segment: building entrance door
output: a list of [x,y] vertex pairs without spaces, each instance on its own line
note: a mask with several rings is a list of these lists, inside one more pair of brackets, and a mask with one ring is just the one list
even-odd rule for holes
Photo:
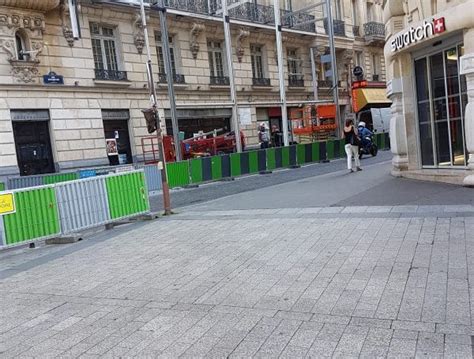
[[418,124],[420,139],[421,162],[423,167],[449,168],[464,168],[467,164],[467,155],[464,131],[464,111],[467,101],[466,77],[459,74],[459,57],[463,55],[464,50],[463,45],[456,45],[430,55],[415,60]]
[[[49,114],[45,111],[16,111],[12,110],[12,123],[20,175],[25,176],[42,174],[55,172],[54,164],[51,145],[49,129]],[[45,113],[43,120],[38,120],[43,113]]]

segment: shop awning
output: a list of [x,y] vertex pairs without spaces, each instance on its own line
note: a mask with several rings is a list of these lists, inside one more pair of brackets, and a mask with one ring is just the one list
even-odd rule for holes
[[386,88],[358,88],[352,90],[353,111],[358,112],[367,108],[373,108],[388,107],[391,105],[391,101],[386,97]]

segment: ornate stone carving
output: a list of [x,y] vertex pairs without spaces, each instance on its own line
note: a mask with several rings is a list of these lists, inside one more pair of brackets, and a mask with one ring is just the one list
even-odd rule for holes
[[63,35],[67,42],[70,47],[74,47],[74,42],[73,31],[70,29],[69,24],[70,23],[68,19],[68,8],[65,2],[66,1],[62,1],[60,7],[59,5],[59,10],[61,21]]
[[16,53],[15,46],[12,40],[5,40],[7,41],[3,41],[1,45],[2,48],[7,54],[9,62],[16,59]]
[[33,31],[38,30],[45,30],[45,22],[42,16],[29,15],[17,14],[0,14],[0,27],[2,27],[13,30],[11,33],[12,35],[16,29],[21,28]]
[[36,81],[36,77],[39,72],[37,66],[39,61],[30,61],[12,60],[10,62],[12,66],[12,75],[16,78],[18,82],[31,83]]
[[44,48],[44,43],[41,41],[36,41],[31,43],[31,49],[29,52],[29,61],[39,63],[40,61],[38,58],[38,57],[42,52]]
[[250,32],[249,31],[244,29],[240,29],[239,34],[237,37],[237,45],[236,50],[237,56],[239,63],[242,62],[243,54],[244,56],[244,51],[243,40],[249,36],[250,34]]
[[9,7],[15,7],[25,9],[43,11],[47,11],[51,10],[55,8],[59,5],[59,0],[0,0],[0,7],[4,6]]
[[199,33],[200,34],[205,28],[204,24],[194,23],[192,29],[191,27],[190,35],[191,33],[190,49],[194,60],[195,59],[196,60],[200,48],[198,40]]
[[136,47],[139,54],[142,54],[145,43],[144,31],[142,23],[141,16],[137,14],[135,19],[132,25],[134,33],[133,34],[134,39],[134,43]]

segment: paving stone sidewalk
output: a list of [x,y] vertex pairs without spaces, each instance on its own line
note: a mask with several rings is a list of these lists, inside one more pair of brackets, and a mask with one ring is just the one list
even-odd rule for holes
[[[166,220],[158,220],[11,276],[0,281],[0,357],[116,358],[120,357],[207,358],[304,358],[341,357],[345,358],[420,357],[472,358],[474,343],[474,220],[469,208],[406,208],[397,212],[380,207],[332,210],[324,209],[255,210],[246,214],[190,211]],[[402,215],[383,216],[395,212]]]

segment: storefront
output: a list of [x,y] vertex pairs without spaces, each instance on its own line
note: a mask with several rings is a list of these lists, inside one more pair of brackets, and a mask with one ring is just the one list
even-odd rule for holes
[[[474,117],[468,106],[468,84],[474,82],[474,17],[465,15],[471,11],[466,3],[445,8],[443,12],[434,15],[417,22],[409,23],[408,27],[389,36],[385,48],[385,54],[388,66],[389,80],[387,86],[387,94],[392,102],[392,114],[390,129],[390,138],[394,156],[392,173],[397,176],[469,185],[474,185],[474,164],[473,151],[474,129],[472,124]],[[387,29],[391,28],[391,19],[389,19]],[[396,12],[396,6],[389,9]]]

